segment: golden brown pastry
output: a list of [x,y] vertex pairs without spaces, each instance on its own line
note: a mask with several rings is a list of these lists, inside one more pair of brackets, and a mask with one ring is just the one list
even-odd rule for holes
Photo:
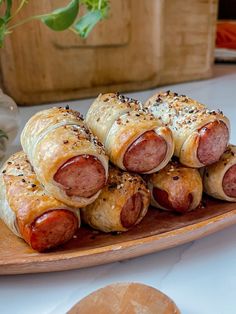
[[118,231],[126,231],[141,221],[147,212],[150,201],[150,193],[145,183],[140,176],[119,170],[118,168],[110,167],[109,172],[108,184],[103,189],[101,193],[94,203],[81,210],[82,220],[93,228],[106,232]]
[[148,175],[148,186],[151,192],[151,204],[155,207],[171,211],[182,213],[193,210],[200,204],[202,196],[202,190],[203,190],[201,177],[197,169],[189,168],[184,166],[177,162],[171,161],[165,168],[154,174]]
[[106,152],[113,164],[124,170],[140,173],[152,173],[164,167],[170,159],[174,150],[172,134],[170,130],[151,114],[147,113],[147,110],[141,109],[140,103],[136,100],[125,97],[119,94],[100,94],[90,107],[86,117],[86,122],[88,126],[92,131],[104,145]]
[[211,165],[204,168],[203,176],[204,190],[207,194],[215,198],[232,202],[236,202],[236,145],[229,145],[221,157],[219,161]]
[[106,183],[108,172],[108,159],[104,152],[103,146],[98,141],[92,134],[85,125],[83,120],[79,113],[65,108],[52,108],[37,113],[29,120],[25,126],[21,136],[21,141],[23,149],[30,161],[39,180],[44,186],[48,193],[52,194],[55,198],[70,206],[79,207],[85,206],[93,202],[98,196],[102,188]]
[[169,126],[173,134],[175,145],[175,150],[174,154],[178,157],[181,163],[188,166],[196,168],[211,164],[217,161],[223,153],[228,144],[230,128],[229,120],[225,117],[221,111],[209,110],[205,106],[194,100],[184,95],[180,95],[167,91],[167,92],[154,95],[145,103],[145,106],[155,117],[160,119],[165,125]]
[[43,251],[55,247],[69,240],[73,236],[80,224],[79,210],[72,209],[48,194],[39,183],[26,155],[23,151],[13,154],[4,165],[0,171],[0,217],[5,223],[17,236],[22,237],[34,250]]

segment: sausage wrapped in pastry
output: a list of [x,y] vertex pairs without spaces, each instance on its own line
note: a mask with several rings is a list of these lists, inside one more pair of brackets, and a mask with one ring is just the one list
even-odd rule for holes
[[148,186],[151,192],[151,204],[156,207],[167,210],[172,211],[183,213],[190,211],[196,208],[200,203],[202,196],[202,190],[203,190],[201,177],[197,169],[188,168],[182,165],[177,162],[170,162],[165,168],[154,174],[148,175]]
[[121,169],[139,173],[152,173],[162,168],[167,164],[171,157],[174,149],[172,135],[171,131],[167,127],[163,126],[159,120],[155,119],[153,115],[148,113],[140,107],[139,101],[127,98],[121,95],[109,93],[109,94],[99,95],[90,108],[86,117],[86,122],[88,126],[92,131],[104,145],[107,153],[111,161]]
[[23,152],[18,152],[9,158],[9,159],[2,167],[0,175],[0,216],[6,224],[17,236],[22,237],[34,250],[43,251],[55,247],[69,240],[75,233],[80,223],[79,210],[74,210],[47,194],[38,181],[34,172],[26,156]]
[[122,171],[117,168],[110,167],[109,174],[108,183],[106,187],[104,187],[101,193],[94,203],[81,210],[82,220],[93,228],[106,232],[118,231],[126,231],[133,226],[140,222],[147,212],[150,201],[150,193],[141,177],[137,175]]
[[219,111],[210,111],[202,104],[183,95],[179,97],[177,93],[173,93],[169,92],[156,94],[146,102],[145,106],[156,118],[160,118],[165,124],[169,126],[173,134],[175,145],[175,150],[174,154],[178,157],[181,163],[188,166],[196,168],[211,164],[219,160],[220,156],[222,155],[228,144],[230,127],[229,120]]
[[21,141],[24,152],[27,154],[29,159],[40,182],[44,185],[45,189],[57,199],[70,206],[73,206],[77,208],[85,206],[91,203],[96,199],[106,182],[108,174],[108,159],[105,154],[102,146],[87,128],[79,114],[75,111],[63,108],[50,108],[52,109],[42,111],[33,116],[26,124],[21,136]]
[[236,202],[236,146],[230,144],[218,162],[206,167],[204,170],[203,176],[204,190],[207,194],[215,198],[232,202]]

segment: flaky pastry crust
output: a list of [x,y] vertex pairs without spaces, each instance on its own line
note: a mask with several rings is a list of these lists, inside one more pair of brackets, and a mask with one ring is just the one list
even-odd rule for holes
[[146,173],[152,173],[164,167],[168,162],[173,154],[174,148],[172,133],[169,128],[165,126],[157,119],[153,115],[148,113],[147,110],[142,109],[141,103],[137,101],[118,94],[108,93],[110,94],[100,94],[90,107],[86,117],[86,122],[88,126],[92,131],[104,145],[106,152],[113,164],[126,171],[123,161],[125,153],[130,145],[145,132],[152,130],[166,141],[167,145],[167,152],[165,158],[157,167]]
[[202,172],[203,172],[203,176],[204,192],[213,197],[218,199],[225,200],[231,202],[236,202],[236,198],[228,196],[224,191],[223,186],[223,182],[224,176],[229,169],[230,168],[236,164],[236,146],[234,145],[229,145],[225,152],[224,153],[221,157],[219,161],[215,163],[204,168]]
[[197,151],[199,143],[199,135],[198,130],[210,122],[221,121],[225,123],[230,133],[230,124],[228,118],[224,116],[221,111],[208,110],[206,106],[184,95],[178,96],[180,95],[168,91],[168,92],[156,94],[149,99],[147,101],[144,106],[146,108],[157,118],[158,118],[172,130],[175,146],[174,154],[178,157],[181,163],[188,166],[197,168],[205,166],[200,162],[197,156]]
[[21,143],[24,151],[28,157],[40,182],[44,185],[45,189],[57,199],[70,206],[73,206],[77,208],[85,206],[91,203],[96,199],[100,192],[99,190],[95,195],[88,198],[75,196],[68,196],[58,183],[54,180],[54,176],[59,168],[68,160],[79,155],[87,154],[96,157],[102,164],[106,173],[106,178],[108,175],[108,160],[103,147],[88,129],[85,125],[83,120],[79,113],[65,108],[53,108],[39,112],[33,116],[26,124],[21,135]]
[[146,214],[150,203],[150,193],[145,183],[140,176],[119,170],[119,169],[114,167],[110,167],[109,172],[108,184],[103,189],[101,193],[94,203],[89,205],[85,208],[81,210],[82,220],[93,228],[100,230],[104,232],[121,231],[127,231],[128,229],[123,226],[121,222],[121,211],[127,200],[135,194],[140,193],[142,197],[142,203],[143,203],[141,212],[135,224],[138,224],[143,218]]
[[195,209],[199,205],[201,201],[203,188],[202,181],[199,171],[196,169],[186,167],[182,165],[177,162],[170,162],[167,166],[158,172],[149,176],[148,181],[148,186],[151,192],[151,204],[156,207],[166,210],[170,210],[170,209],[161,205],[154,197],[153,192],[153,188],[157,188],[162,190],[168,193],[168,198],[172,204],[179,203],[184,203],[186,196],[191,194],[192,200],[188,211]]
[[21,237],[18,226],[18,221],[23,225],[28,225],[35,221],[36,218],[53,209],[66,209],[73,212],[77,216],[79,222],[79,210],[69,207],[56,199],[47,193],[37,179],[33,169],[26,155],[23,151],[20,151],[11,156],[4,164],[0,171],[0,216],[9,228],[17,235]]

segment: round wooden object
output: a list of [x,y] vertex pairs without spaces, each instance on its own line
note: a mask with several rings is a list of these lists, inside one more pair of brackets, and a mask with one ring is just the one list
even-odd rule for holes
[[75,305],[67,314],[89,314],[93,313],[100,314],[180,314],[180,312],[172,300],[160,291],[152,287],[143,284],[133,283],[114,283],[116,284],[109,285],[90,294]]

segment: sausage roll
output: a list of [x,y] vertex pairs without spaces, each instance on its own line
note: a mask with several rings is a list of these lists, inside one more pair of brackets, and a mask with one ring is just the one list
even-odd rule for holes
[[113,164],[124,170],[140,173],[152,173],[164,167],[170,159],[174,150],[172,134],[169,128],[162,125],[162,123],[151,114],[147,113],[147,110],[142,109],[138,101],[128,98],[118,94],[100,94],[91,106],[86,117],[86,122],[88,126],[92,131],[104,145],[106,152]]
[[34,172],[25,154],[21,151],[11,156],[3,166],[0,173],[0,216],[9,228],[18,236],[22,238],[34,249],[40,251],[44,251],[48,249],[53,248],[69,240],[73,236],[80,224],[80,220],[79,211],[71,208],[47,194],[38,181]]
[[26,124],[21,136],[21,141],[24,152],[27,154],[30,161],[39,180],[44,186],[48,193],[52,194],[55,198],[70,206],[78,208],[85,206],[93,202],[98,196],[101,190],[106,183],[108,172],[108,159],[105,154],[103,147],[88,129],[79,113],[65,108],[53,108],[36,113]]
[[203,188],[202,184],[202,180],[200,174],[197,169],[189,168],[182,165],[180,163],[171,161],[165,168],[154,174],[148,175],[148,186],[151,192],[151,204],[156,207],[161,209],[183,213],[190,211],[194,209],[199,205],[201,201]]
[[211,164],[219,160],[220,156],[222,155],[228,144],[230,128],[229,120],[225,117],[221,111],[208,110],[204,105],[183,95],[178,96],[178,94],[167,91],[168,92],[156,94],[146,102],[145,107],[157,118],[164,122],[172,131],[175,144],[175,150],[174,154],[178,157],[181,163],[188,166],[196,168]]
[[150,201],[150,193],[141,177],[137,175],[122,171],[117,168],[110,167],[108,182],[107,187],[104,187],[101,193],[94,203],[81,210],[82,220],[93,228],[105,232],[126,231],[141,221],[147,212]]
[[236,202],[236,146],[232,145],[229,145],[225,152],[221,157],[219,161],[209,166],[204,169],[203,176],[204,192],[211,196],[215,198],[232,202]]

